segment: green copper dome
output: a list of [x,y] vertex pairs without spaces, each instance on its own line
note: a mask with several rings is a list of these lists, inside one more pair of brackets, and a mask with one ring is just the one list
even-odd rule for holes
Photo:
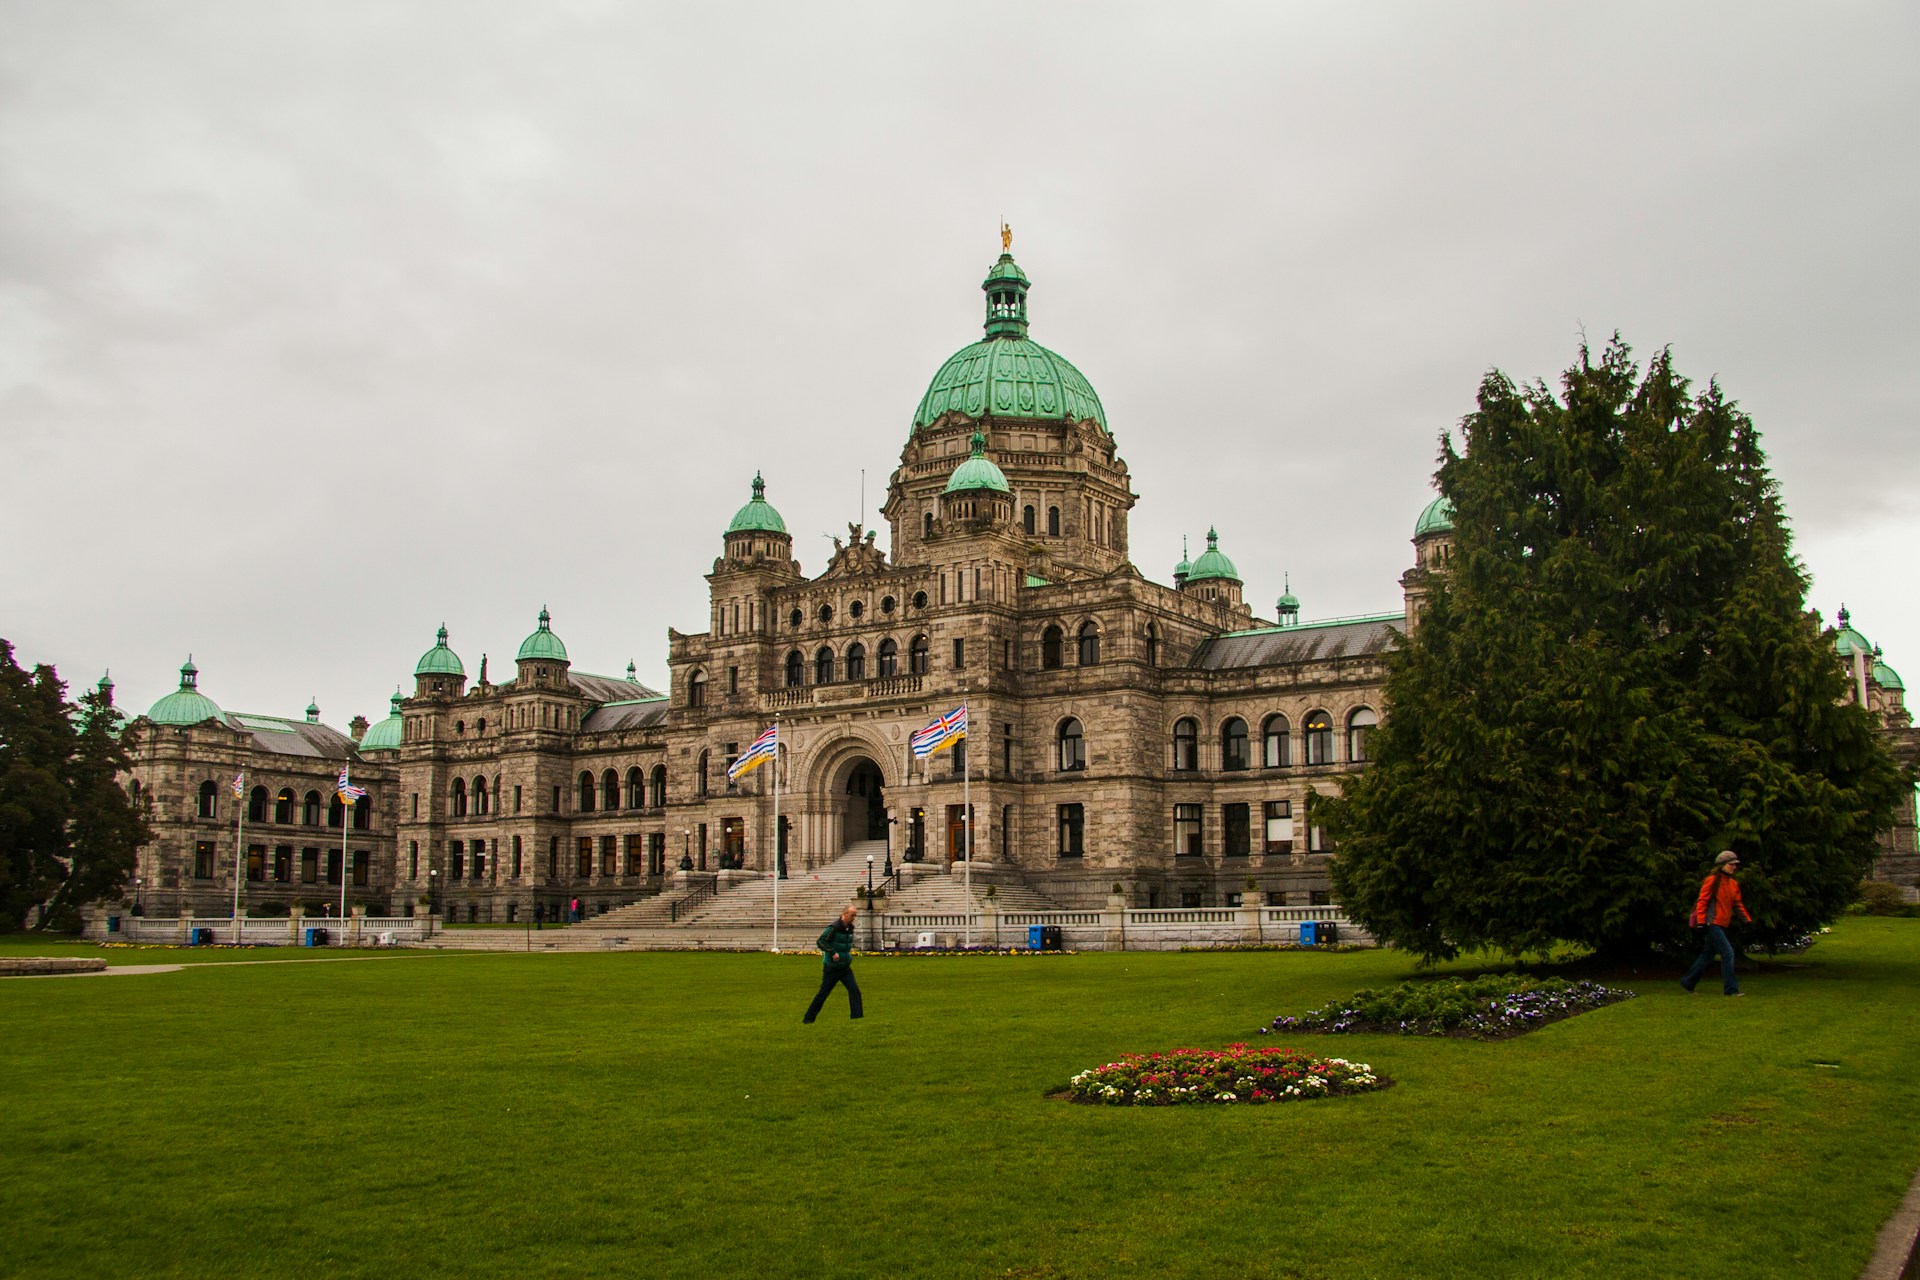
[[727,529],[728,534],[743,532],[765,532],[786,535],[788,531],[779,513],[764,498],[765,484],[760,474],[756,473],[752,485],[752,496],[750,501],[737,511]]
[[1215,529],[1210,528],[1208,535],[1208,549],[1193,564],[1188,574],[1188,582],[1223,579],[1241,581],[1237,569],[1228,557],[1218,550],[1218,535]]
[[1835,647],[1840,656],[1850,660],[1856,651],[1872,658],[1874,654],[1873,646],[1864,635],[1851,626],[1849,612],[1843,604],[1837,615],[1837,630],[1834,640]]
[[1300,602],[1290,589],[1290,575],[1284,575],[1283,580],[1283,593],[1278,602],[1278,609],[1282,614],[1290,612],[1297,615],[1300,607]]
[[178,690],[159,699],[148,712],[148,718],[156,724],[183,726],[199,724],[210,719],[223,723],[225,719],[221,709],[209,698],[197,690],[197,668],[190,657],[181,669],[181,683]]
[[1904,685],[1897,673],[1889,666],[1883,662],[1877,661],[1873,664],[1871,676],[1874,682],[1884,689],[1904,692]]
[[391,700],[389,717],[369,728],[363,736],[359,744],[359,750],[363,752],[389,750],[397,750],[403,742],[402,696],[397,690]]
[[437,644],[419,659],[414,672],[415,676],[438,675],[447,675],[465,678],[464,667],[460,659],[448,646],[448,631],[443,623],[437,633]]
[[914,416],[913,429],[929,424],[950,411],[978,419],[989,415],[1073,422],[1090,418],[1106,428],[1103,407],[1089,382],[1068,360],[1028,339],[1026,301],[1029,280],[1008,253],[1003,253],[981,286],[987,295],[986,337],[951,356],[936,373]]
[[1424,508],[1417,519],[1414,531],[1414,537],[1419,538],[1426,535],[1452,531],[1454,510],[1450,501],[1444,497],[1437,497]]
[[528,636],[518,650],[515,661],[541,660],[567,662],[568,656],[564,643],[550,630],[550,614],[544,606],[538,616],[538,625],[536,631]]
[[985,456],[986,436],[977,430],[972,437],[972,449],[970,457],[954,469],[944,492],[951,493],[966,491],[989,490],[1010,494],[1010,487],[1004,474],[998,466]]
[[1185,535],[1183,535],[1182,555],[1181,559],[1174,568],[1173,573],[1176,580],[1183,580],[1190,575],[1192,566],[1189,558]]

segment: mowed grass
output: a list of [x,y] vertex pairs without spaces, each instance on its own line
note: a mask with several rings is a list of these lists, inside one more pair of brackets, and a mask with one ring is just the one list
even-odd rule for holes
[[[170,974],[0,981],[0,1275],[515,1275],[1551,1277],[1855,1277],[1920,1157],[1920,921],[1852,919],[1808,953],[1807,967],[1752,976],[1745,1000],[1683,995],[1665,974],[1634,999],[1504,1043],[1392,1037],[1299,1037],[1283,1042],[1370,1062],[1397,1084],[1370,1096],[1253,1108],[1106,1109],[1048,1101],[1046,1089],[1123,1052],[1247,1040],[1266,1018],[1414,972],[1395,952],[1091,955],[1040,958],[873,958],[857,962],[870,1016],[852,1024],[838,992],[817,1026],[798,1024],[819,970],[807,957],[670,953],[550,955],[412,954],[357,963],[207,964]],[[294,958],[295,952],[213,953],[202,960]],[[148,964],[173,952],[106,951]],[[10,941],[8,954],[67,950]]]

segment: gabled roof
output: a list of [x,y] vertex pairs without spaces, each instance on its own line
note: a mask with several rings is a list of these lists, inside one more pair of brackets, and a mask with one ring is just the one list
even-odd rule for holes
[[1257,629],[1214,637],[1200,643],[1188,666],[1208,670],[1280,666],[1382,654],[1394,647],[1395,628],[1404,623],[1404,614],[1385,614],[1354,619]]
[[331,760],[351,760],[359,757],[351,738],[323,724],[244,712],[231,712],[225,717],[232,727],[251,736],[254,749],[282,755]]

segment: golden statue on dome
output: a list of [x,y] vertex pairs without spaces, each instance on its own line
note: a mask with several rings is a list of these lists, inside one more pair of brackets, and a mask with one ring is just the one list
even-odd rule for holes
[[1012,232],[1010,227],[1003,219],[1000,226],[1000,236],[1004,252],[1010,252],[1012,237]]

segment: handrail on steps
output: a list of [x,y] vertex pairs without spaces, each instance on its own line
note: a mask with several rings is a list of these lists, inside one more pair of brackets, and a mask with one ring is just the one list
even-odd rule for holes
[[669,904],[670,922],[677,923],[684,912],[690,914],[693,909],[716,896],[719,888],[719,878],[716,873],[708,882],[689,894]]

